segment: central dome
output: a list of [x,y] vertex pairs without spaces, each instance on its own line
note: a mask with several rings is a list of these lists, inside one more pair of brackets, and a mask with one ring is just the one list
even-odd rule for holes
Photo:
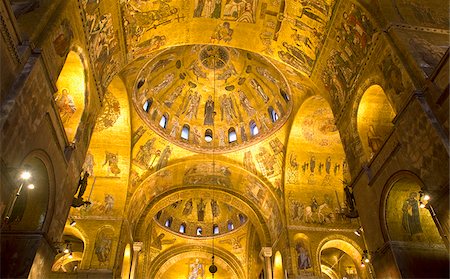
[[135,83],[133,98],[134,105],[140,116],[154,131],[170,141],[187,149],[198,152],[214,150],[220,152],[226,152],[242,148],[269,136],[284,124],[292,109],[290,93],[289,88],[283,75],[266,59],[260,55],[239,49],[210,45],[191,45],[172,48],[161,53],[145,64],[141,70]]

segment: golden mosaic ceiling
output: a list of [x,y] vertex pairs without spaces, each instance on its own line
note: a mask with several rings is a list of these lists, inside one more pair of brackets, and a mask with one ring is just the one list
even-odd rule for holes
[[157,133],[173,143],[193,151],[209,151],[213,149],[219,152],[225,152],[242,148],[263,140],[279,129],[287,120],[292,110],[291,93],[285,78],[268,60],[257,54],[235,48],[209,45],[191,45],[171,48],[159,54],[143,66],[134,84],[133,103],[140,117]]

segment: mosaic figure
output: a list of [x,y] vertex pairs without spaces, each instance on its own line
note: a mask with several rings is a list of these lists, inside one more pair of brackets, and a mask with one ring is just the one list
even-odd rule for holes
[[266,94],[264,90],[257,80],[253,79],[251,79],[250,82],[251,87],[252,87],[263,100],[266,104],[269,100],[269,98]]

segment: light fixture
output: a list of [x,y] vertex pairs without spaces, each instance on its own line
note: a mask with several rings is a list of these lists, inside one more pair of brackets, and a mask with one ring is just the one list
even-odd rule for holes
[[358,228],[358,229],[354,231],[354,234],[358,236],[359,238],[361,236],[363,232],[363,228],[361,227]]
[[421,208],[425,208],[425,205],[421,200],[420,203],[419,207]]
[[28,189],[34,189],[35,187],[35,185],[34,184],[30,184],[26,187],[28,187]]
[[427,194],[425,194],[423,198],[425,201],[429,201],[431,197]]
[[365,264],[363,260],[361,260],[361,267],[365,267]]
[[24,171],[20,174],[20,178],[24,180],[27,180],[31,178],[31,173],[28,171]]
[[364,263],[368,263],[370,262],[369,255],[368,251],[366,250],[364,250],[363,253],[361,261],[362,265]]
[[72,227],[76,225],[76,222],[73,218],[70,223],[70,227],[71,225]]
[[70,259],[74,258],[73,257],[73,255],[71,251],[68,257]]

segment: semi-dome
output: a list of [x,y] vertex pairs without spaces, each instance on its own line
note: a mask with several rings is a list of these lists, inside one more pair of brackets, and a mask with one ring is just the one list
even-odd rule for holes
[[134,88],[133,102],[141,118],[156,132],[173,143],[194,151],[207,151],[213,148],[220,153],[241,148],[268,137],[285,123],[292,109],[290,90],[284,77],[267,59],[258,54],[234,48],[210,45],[189,45],[171,48],[158,55],[145,64],[138,75]]

